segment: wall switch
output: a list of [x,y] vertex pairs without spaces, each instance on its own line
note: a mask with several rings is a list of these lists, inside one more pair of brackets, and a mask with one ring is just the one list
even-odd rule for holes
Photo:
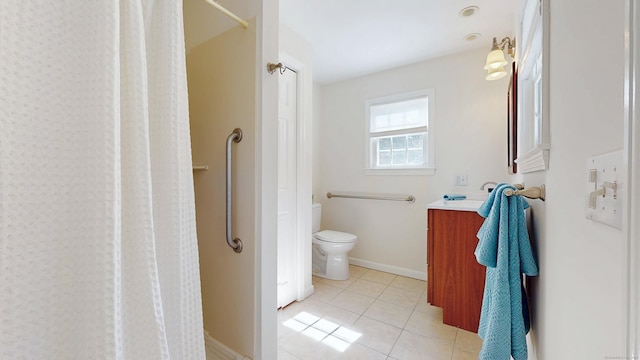
[[465,174],[459,174],[455,176],[454,184],[457,186],[466,186],[468,185],[467,180],[467,175]]
[[624,180],[625,180],[624,169],[622,165],[622,151],[615,151],[601,155],[592,157],[587,159],[586,205],[586,218],[609,225],[622,230],[622,200],[626,191]]

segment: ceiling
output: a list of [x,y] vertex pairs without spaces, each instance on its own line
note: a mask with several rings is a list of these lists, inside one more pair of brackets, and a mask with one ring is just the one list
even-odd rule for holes
[[[508,0],[285,0],[280,0],[280,21],[306,40],[312,46],[314,80],[322,85],[417,62],[480,48],[490,50],[493,37],[501,38],[515,35],[517,5],[520,1]],[[186,47],[189,49],[230,28],[238,25],[202,0],[184,0]],[[256,0],[219,0],[220,4],[240,16],[247,19],[256,15],[259,8]],[[462,17],[458,13],[467,6],[476,6],[480,9],[471,17]],[[465,36],[472,33],[480,34],[478,39],[471,41],[465,40]]]

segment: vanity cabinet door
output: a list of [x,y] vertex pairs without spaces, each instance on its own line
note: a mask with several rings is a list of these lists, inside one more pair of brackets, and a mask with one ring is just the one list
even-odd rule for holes
[[478,242],[476,235],[484,219],[476,213],[471,211],[461,211],[428,209],[428,288],[427,299],[433,305],[443,308],[443,322],[470,331],[477,332],[484,289],[485,273],[485,268],[476,262],[474,252]]

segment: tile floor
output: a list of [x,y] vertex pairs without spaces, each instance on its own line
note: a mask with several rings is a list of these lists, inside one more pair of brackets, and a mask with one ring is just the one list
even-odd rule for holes
[[296,302],[278,311],[278,360],[328,360],[332,359],[367,360],[464,360],[477,359],[481,344],[477,334],[442,324],[442,310],[426,303],[426,282],[350,265],[350,279],[343,281],[335,281],[313,277],[315,293],[302,302]]

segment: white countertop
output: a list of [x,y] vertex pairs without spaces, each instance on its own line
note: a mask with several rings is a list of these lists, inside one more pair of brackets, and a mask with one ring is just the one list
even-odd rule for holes
[[452,200],[448,201],[442,200],[438,200],[427,205],[426,208],[429,209],[454,210],[465,211],[477,211],[481,205],[485,201],[479,200],[472,200],[466,199],[464,200]]

